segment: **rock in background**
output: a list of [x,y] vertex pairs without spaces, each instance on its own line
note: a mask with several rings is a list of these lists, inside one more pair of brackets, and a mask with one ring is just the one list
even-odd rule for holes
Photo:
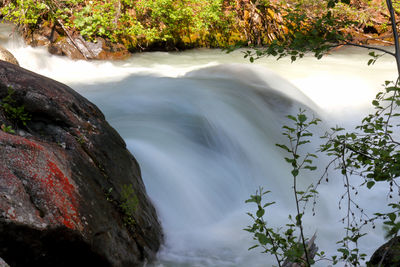
[[104,116],[97,107],[67,86],[4,61],[0,61],[0,172],[0,257],[11,266],[72,266],[76,264],[90,266],[141,266],[143,262],[153,259],[162,241],[162,231],[154,208],[148,198],[141,178],[139,165],[127,149],[125,143],[116,131],[105,121]]
[[65,29],[60,26],[52,25],[42,25],[34,29],[30,29],[29,27],[20,27],[19,29],[25,41],[25,43],[34,47],[43,46],[47,47],[48,51],[52,54],[63,56],[67,56],[72,59],[97,60],[120,60],[125,59],[130,56],[129,51],[121,44],[113,43],[110,41],[103,38],[99,37],[94,41],[87,41],[79,33],[70,33]]
[[6,49],[1,46],[0,47],[0,60],[6,61],[16,65],[20,65],[19,64],[17,60],[13,55],[13,54]]

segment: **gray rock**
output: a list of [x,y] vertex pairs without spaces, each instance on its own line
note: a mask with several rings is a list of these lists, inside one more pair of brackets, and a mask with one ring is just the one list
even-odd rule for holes
[[[0,255],[10,266],[72,266],[76,264],[90,266],[140,266],[146,261],[152,261],[163,239],[161,228],[154,208],[146,193],[141,177],[139,166],[135,159],[126,148],[126,144],[116,131],[105,121],[104,116],[96,106],[65,85],[23,69],[7,62],[0,61],[0,100],[9,95],[11,87],[13,103],[16,107],[22,106],[31,119],[24,123],[10,114],[0,107],[0,124],[4,129],[0,133]],[[11,126],[15,133],[6,132],[4,126]],[[20,251],[24,251],[23,258]]]
[[390,240],[377,249],[371,257],[370,261],[366,263],[368,267],[389,267],[400,266],[400,237],[395,237]]
[[19,64],[17,60],[13,55],[13,54],[6,49],[0,46],[0,60],[6,61],[19,66]]

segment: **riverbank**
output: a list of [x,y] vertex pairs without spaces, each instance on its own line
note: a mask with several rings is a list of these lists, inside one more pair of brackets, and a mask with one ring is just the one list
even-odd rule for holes
[[[297,29],[306,31],[312,22],[317,20],[326,9],[324,1],[286,1],[259,1],[239,0],[231,1],[187,0],[183,1],[165,0],[139,1],[132,3],[118,0],[108,1],[97,0],[93,1],[79,0],[65,2],[47,1],[25,1],[14,0],[0,6],[1,19],[16,24],[26,43],[32,46],[45,46],[51,54],[64,55],[74,59],[108,59],[115,60],[127,58],[131,53],[146,51],[179,51],[198,47],[217,48],[224,48],[237,45],[242,46],[266,46],[275,41],[283,41],[296,31],[292,29],[290,14],[305,14],[301,21],[301,27]],[[335,29],[345,35],[356,44],[392,45],[389,18],[382,1],[370,1],[360,0],[348,5],[340,4],[331,11],[338,21],[352,21],[351,25],[346,23]]]

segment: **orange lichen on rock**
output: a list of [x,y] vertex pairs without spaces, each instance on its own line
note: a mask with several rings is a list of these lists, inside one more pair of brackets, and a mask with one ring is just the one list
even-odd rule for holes
[[[62,224],[71,229],[82,230],[83,226],[78,213],[79,203],[77,196],[77,189],[63,169],[68,169],[65,161],[66,157],[61,150],[55,147],[47,148],[45,144],[41,144],[40,142],[2,132],[0,132],[0,148],[1,146],[0,161],[5,166],[19,170],[18,173],[8,172],[7,176],[4,168],[0,179],[2,183],[21,183],[25,189],[25,194],[29,195],[29,199],[35,199],[34,204],[35,208],[40,211],[29,216],[42,214],[44,223],[53,225]],[[14,206],[14,214],[6,213],[8,219],[13,220],[19,217],[23,218],[30,215],[27,214],[20,214],[21,210]],[[55,149],[60,154],[56,157],[54,153]],[[4,205],[0,205],[0,209],[5,209]],[[60,158],[64,159],[61,162]]]
[[58,167],[55,163],[48,159],[47,166],[49,171],[49,175],[42,181],[46,186],[47,190],[51,189],[52,193],[53,199],[55,203],[60,210],[61,214],[57,219],[63,223],[67,227],[73,229],[77,226],[81,226],[80,220],[78,216],[78,210],[77,212],[78,202],[75,196],[75,187],[70,183],[68,178],[64,174]]

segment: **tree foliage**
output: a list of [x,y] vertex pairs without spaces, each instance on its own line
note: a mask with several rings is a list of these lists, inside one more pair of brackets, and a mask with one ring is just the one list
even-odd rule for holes
[[[339,171],[343,177],[344,191],[340,198],[339,209],[345,209],[345,215],[342,219],[344,226],[344,237],[336,242],[341,246],[337,250],[338,254],[327,258],[323,252],[316,254],[321,259],[329,260],[334,264],[345,261],[346,265],[357,266],[361,265],[366,258],[366,254],[359,250],[358,245],[363,236],[365,236],[364,227],[371,224],[374,229],[376,224],[383,223],[386,233],[386,238],[392,238],[397,236],[400,230],[400,193],[395,195],[395,191],[400,192],[400,186],[397,181],[400,176],[400,142],[398,133],[400,129],[400,58],[399,40],[395,19],[395,7],[390,0],[386,0],[387,6],[389,12],[395,46],[395,53],[383,48],[354,43],[340,32],[335,32],[331,35],[323,35],[324,27],[329,30],[332,25],[344,23],[332,15],[331,8],[335,7],[340,1],[334,0],[328,0],[326,13],[321,16],[322,20],[316,20],[311,28],[305,30],[301,24],[303,18],[299,12],[294,15],[295,21],[300,23],[296,26],[299,33],[281,43],[276,42],[266,49],[246,52],[245,57],[250,57],[251,62],[265,55],[270,55],[278,57],[291,56],[292,61],[302,57],[307,52],[313,52],[317,58],[321,58],[331,47],[342,45],[354,45],[376,50],[395,57],[399,76],[395,82],[386,81],[384,90],[378,93],[372,103],[376,111],[363,118],[360,124],[354,130],[349,132],[340,127],[333,127],[321,138],[326,141],[321,145],[318,152],[328,156],[330,161],[322,175],[315,184],[311,184],[306,192],[296,191],[296,178],[301,170],[299,160],[313,154],[308,153],[304,156],[296,154],[297,146],[305,144],[309,140],[299,141],[304,135],[303,130],[299,125],[311,125],[313,121],[307,123],[307,118],[302,110],[297,116],[288,116],[293,121],[293,125],[285,125],[283,134],[287,137],[289,145],[283,144],[277,145],[292,156],[284,159],[292,166],[293,185],[297,214],[295,228],[301,232],[299,240],[291,241],[301,245],[303,252],[307,252],[306,239],[302,231],[304,223],[301,219],[305,209],[300,213],[299,205],[303,199],[297,197],[305,195],[309,198],[318,196],[318,185],[325,180],[328,182],[328,174],[333,171]],[[367,214],[364,210],[364,206],[356,201],[359,189],[374,190],[377,183],[385,183],[388,188],[388,200],[386,206],[372,214]],[[250,199],[258,205],[257,216],[249,214],[255,223],[252,228],[245,229],[255,234],[273,232],[267,228],[260,227],[269,223],[264,217],[265,212],[259,212],[261,206],[263,191],[259,190]],[[280,267],[290,248],[280,251],[274,248],[281,248],[280,242],[287,243],[288,238],[278,236],[273,240],[274,235],[267,236],[268,244],[273,244],[272,248],[264,248],[264,252],[274,255]],[[293,262],[301,262],[307,267],[315,262],[299,253],[296,260],[289,259]],[[371,51],[368,65],[373,64],[381,55]],[[307,165],[309,170],[314,170],[313,166]],[[314,27],[320,27],[322,34]],[[348,0],[341,3],[350,4]],[[313,134],[308,132],[306,136]],[[263,245],[258,239],[259,244]]]
[[181,1],[173,0],[152,0],[148,1],[140,0],[136,1],[120,0],[105,1],[101,0],[74,0],[70,1],[60,0],[9,0],[0,9],[3,19],[21,25],[27,26],[32,29],[54,23],[63,24],[70,32],[78,32],[87,39],[94,40],[98,37],[104,37],[114,42],[119,42],[124,44],[129,48],[133,49],[159,43],[165,45],[177,45],[181,42],[189,45],[211,43],[216,32],[225,33],[229,22],[223,13],[222,0],[185,0]]
[[[289,141],[289,145],[281,144],[276,145],[289,154],[285,159],[292,167],[291,173],[293,180],[292,187],[296,205],[296,212],[295,216],[289,215],[289,223],[286,224],[286,229],[279,228],[275,229],[271,228],[264,219],[264,215],[266,215],[266,208],[276,202],[271,202],[263,204],[261,198],[270,191],[265,191],[261,188],[245,202],[248,203],[254,202],[257,206],[257,210],[255,214],[247,213],[253,219],[254,224],[245,229],[254,235],[254,239],[258,241],[259,245],[254,245],[251,249],[261,246],[264,253],[272,254],[280,267],[287,261],[300,264],[302,266],[310,266],[314,262],[315,251],[314,252],[306,245],[307,241],[304,234],[303,227],[303,221],[304,209],[309,200],[315,198],[318,193],[312,184],[304,191],[298,190],[298,176],[301,171],[308,170],[314,171],[317,167],[313,163],[313,159],[316,158],[316,154],[308,153],[300,156],[299,151],[300,147],[310,142],[309,138],[313,136],[310,127],[317,125],[320,120],[316,118],[309,120],[304,112],[300,110],[299,114],[296,116],[289,115],[288,118],[293,121],[294,126],[283,126],[284,131],[283,134]],[[322,259],[324,256],[324,252],[317,255]],[[297,238],[296,229],[299,233],[299,238]],[[310,253],[314,255],[310,257]]]
[[[4,20],[28,27],[33,31],[38,28],[58,25],[62,25],[68,32],[80,34],[89,40],[94,40],[98,37],[103,37],[117,43],[121,43],[132,50],[190,48],[195,47],[225,47],[238,45],[257,46],[269,45],[269,54],[281,54],[281,47],[283,43],[290,44],[288,52],[290,56],[302,55],[305,51],[305,43],[309,37],[333,41],[346,36],[342,29],[343,23],[335,23],[334,18],[338,18],[351,16],[355,20],[354,26],[361,28],[371,24],[370,11],[373,6],[366,0],[361,0],[365,7],[371,8],[354,9],[332,8],[331,17],[320,17],[325,9],[324,0],[315,1],[309,0],[156,0],[137,0],[133,1],[123,0],[70,0],[4,0],[0,6],[0,14]],[[319,53],[325,50],[318,51],[319,47],[315,45],[314,49]]]

